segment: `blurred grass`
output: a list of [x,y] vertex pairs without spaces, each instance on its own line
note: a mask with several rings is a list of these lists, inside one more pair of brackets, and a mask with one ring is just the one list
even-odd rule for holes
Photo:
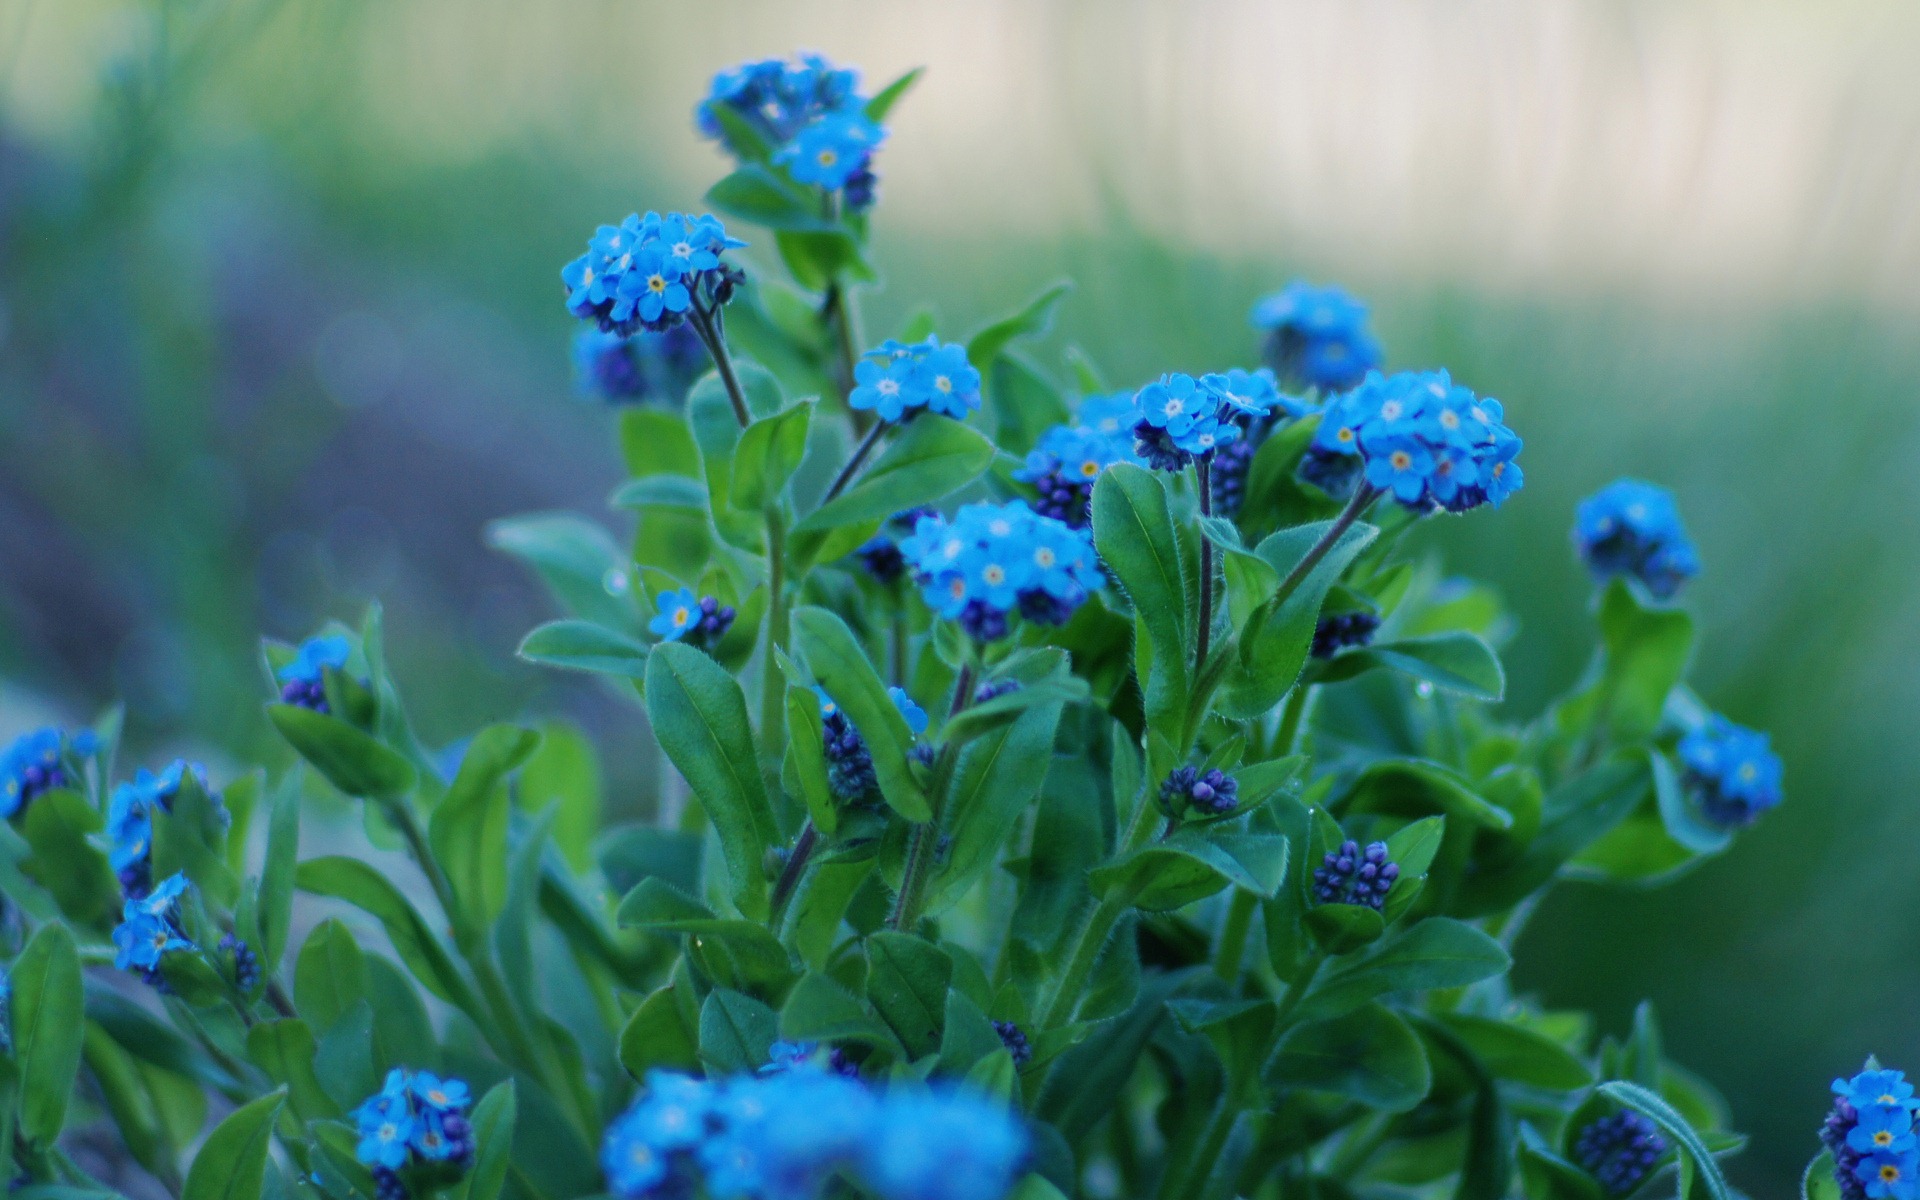
[[[126,695],[137,744],[243,754],[274,750],[258,714],[257,635],[291,637],[384,598],[397,665],[433,742],[525,708],[583,718],[608,754],[624,811],[645,807],[649,757],[632,711],[589,685],[518,665],[511,647],[547,610],[533,586],[479,543],[485,519],[544,506],[599,512],[617,471],[605,415],[570,398],[556,270],[594,223],[636,207],[694,204],[700,184],[638,154],[596,172],[541,137],[502,139],[466,156],[411,156],[393,130],[361,128],[364,111],[326,91],[336,27],[305,5],[296,30],[315,50],[280,90],[222,65],[246,40],[185,60],[187,39],[118,61],[88,122],[60,136],[0,137],[0,642],[0,671],[21,701],[77,716]],[[1732,313],[1668,295],[1614,288],[1504,289],[1370,266],[1344,277],[1371,298],[1396,366],[1440,365],[1504,402],[1527,443],[1528,490],[1502,511],[1444,523],[1430,535],[1457,570],[1498,582],[1521,622],[1508,658],[1514,713],[1529,714],[1577,674],[1591,645],[1586,586],[1565,534],[1575,500],[1618,473],[1673,485],[1708,565],[1689,602],[1702,619],[1699,690],[1736,719],[1770,729],[1787,764],[1788,802],[1722,858],[1673,887],[1644,894],[1566,887],[1537,918],[1522,947],[1520,980],[1555,1003],[1596,1007],[1614,1030],[1643,995],[1658,1002],[1674,1051],[1724,1088],[1755,1144],[1735,1174],[1759,1195],[1783,1193],[1812,1151],[1827,1080],[1869,1052],[1920,1068],[1920,1037],[1904,1000],[1920,983],[1919,880],[1899,850],[1916,844],[1920,749],[1907,730],[1920,704],[1920,512],[1907,496],[1920,444],[1920,350],[1909,321],[1848,299],[1745,304]],[[1301,268],[1323,275],[1343,261],[1339,247],[1211,256],[1148,231],[1113,196],[1073,232],[1040,234],[964,225],[933,235],[880,211],[875,255],[888,280],[866,303],[874,339],[930,300],[951,336],[1009,308],[1060,275],[1078,283],[1042,359],[1080,345],[1119,387],[1161,372],[1248,363],[1247,304]],[[248,96],[263,98],[255,124],[234,123]]]

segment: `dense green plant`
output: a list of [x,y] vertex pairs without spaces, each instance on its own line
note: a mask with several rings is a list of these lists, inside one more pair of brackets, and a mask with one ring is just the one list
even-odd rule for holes
[[[860,1076],[861,1111],[884,1155],[820,1152],[833,1189],[989,1200],[1009,1182],[1033,1200],[1052,1195],[1595,1197],[1661,1189],[1729,1196],[1715,1158],[1740,1146],[1712,1089],[1664,1056],[1652,1013],[1603,1038],[1582,1013],[1544,1009],[1509,989],[1510,947],[1543,894],[1563,878],[1642,886],[1687,869],[1779,797],[1765,741],[1709,714],[1683,684],[1694,624],[1668,601],[1696,565],[1663,492],[1626,483],[1582,509],[1575,539],[1598,577],[1598,650],[1580,684],[1531,720],[1502,713],[1501,602],[1416,549],[1421,523],[1504,499],[1519,482],[1500,408],[1434,372],[1380,376],[1360,308],[1296,287],[1257,309],[1274,372],[1169,377],[1116,397],[1077,353],[1065,389],[1023,346],[1045,330],[1064,284],[953,345],[922,317],[866,353],[857,314],[882,121],[913,75],[865,100],[850,77],[809,61],[723,75],[702,117],[742,163],[709,196],[727,217],[764,226],[791,283],[742,258],[717,220],[652,215],[605,228],[566,275],[585,376],[600,390],[649,400],[619,413],[631,539],[565,513],[499,521],[490,539],[537,570],[566,616],[527,635],[528,660],[598,675],[638,703],[672,770],[656,821],[605,828],[593,749],[565,725],[489,727],[446,756],[422,748],[385,660],[380,615],[266,652],[273,723],[307,767],[216,782],[195,767],[115,781],[116,727],[28,736],[9,751],[0,880],[10,904],[10,1043],[0,1084],[0,1155],[37,1195],[100,1191],[79,1136],[110,1122],[128,1159],[185,1197],[511,1195],[795,1194],[793,1179],[731,1174],[650,1117],[696,1111],[711,1133],[742,1118],[677,1076],[752,1095],[742,1077]],[[300,855],[303,797],[327,787],[360,803],[371,843],[411,859]],[[344,906],[293,944],[295,892]],[[921,1096],[992,1107],[933,1111]]]

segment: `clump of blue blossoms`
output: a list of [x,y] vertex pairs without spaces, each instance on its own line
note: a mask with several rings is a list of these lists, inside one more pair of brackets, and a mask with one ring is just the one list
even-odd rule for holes
[[1220,815],[1232,811],[1238,802],[1238,782],[1217,767],[1203,771],[1191,766],[1182,766],[1172,771],[1162,785],[1159,794],[1160,806],[1168,815],[1177,818],[1192,812],[1208,816]]
[[1768,735],[1736,724],[1715,713],[1702,724],[1682,737],[1677,747],[1684,782],[1709,819],[1725,827],[1745,827],[1782,801],[1782,764],[1770,747]]
[[308,708],[323,713],[330,712],[325,690],[325,671],[344,669],[350,655],[350,646],[346,638],[334,635],[310,638],[299,647],[293,659],[279,669],[277,678],[281,686],[280,699],[282,703]]
[[716,110],[726,108],[772,145],[780,146],[819,117],[862,102],[857,94],[859,79],[857,70],[836,67],[819,54],[804,53],[785,59],[769,59],[746,63],[715,74],[708,98],[695,109],[698,129],[708,137],[725,142],[737,153]]
[[[845,803],[856,803],[876,793],[878,785],[870,753],[865,741],[843,711],[824,690],[816,686],[814,690],[819,698],[829,785],[835,797]],[[924,733],[929,725],[929,715],[900,687],[890,687],[887,694],[916,737]]]
[[691,589],[682,588],[661,593],[655,599],[656,614],[648,624],[649,631],[664,641],[689,640],[710,648],[722,638],[735,620],[736,612],[732,606],[722,605],[714,596],[699,596]]
[[1212,373],[1199,379],[1180,373],[1170,373],[1142,388],[1135,396],[1135,452],[1147,465],[1160,470],[1177,471],[1196,460],[1208,460],[1214,452],[1244,436],[1243,418],[1266,417],[1270,410],[1260,389],[1233,390],[1226,376]]
[[1302,478],[1338,498],[1352,494],[1367,498],[1387,492],[1408,509],[1463,512],[1488,502],[1497,507],[1525,483],[1516,459],[1524,443],[1503,422],[1503,406],[1453,382],[1445,370],[1427,372],[1370,373],[1357,388],[1329,402],[1300,470]]
[[1315,899],[1321,904],[1336,903],[1360,905],[1380,910],[1400,872],[1399,865],[1391,861],[1386,842],[1373,842],[1362,849],[1357,842],[1349,840],[1324,855],[1322,865],[1313,871],[1313,888]]
[[261,971],[258,957],[247,942],[227,933],[218,944],[218,949],[232,958],[232,976],[239,991],[249,995],[260,985]]
[[1321,659],[1330,659],[1344,649],[1364,646],[1370,643],[1381,623],[1381,617],[1376,613],[1365,608],[1324,614],[1317,621],[1310,649],[1311,656]]
[[116,785],[110,798],[105,830],[110,841],[109,862],[116,872],[126,898],[139,899],[151,889],[151,855],[154,811],[171,812],[175,799],[188,776],[210,797],[215,797],[203,766],[177,759],[157,775],[141,767],[133,779]]
[[1295,386],[1316,388],[1325,393],[1343,391],[1354,386],[1382,362],[1382,350],[1368,328],[1367,306],[1337,287],[1320,288],[1296,280],[1283,289],[1256,302],[1251,314],[1252,324],[1266,332],[1266,360],[1279,377]]
[[1638,580],[1656,599],[1669,599],[1701,569],[1697,552],[1685,530],[1671,492],[1657,485],[1634,479],[1618,479],[1586,499],[1577,507],[1573,536],[1579,554],[1597,580],[1623,576]]
[[680,404],[708,365],[708,353],[699,336],[687,324],[678,324],[659,332],[643,330],[628,337],[591,327],[578,330],[573,349],[576,388],[585,395],[613,403],[641,403]]
[[1610,1195],[1625,1195],[1638,1186],[1667,1150],[1666,1140],[1649,1119],[1637,1112],[1623,1111],[1595,1120],[1582,1129],[1573,1150],[1581,1164]]
[[1143,465],[1134,451],[1132,434],[1124,429],[1112,433],[1086,425],[1058,425],[1045,431],[1023,466],[1013,472],[1014,478],[1033,485],[1037,493],[1034,511],[1075,528],[1085,528],[1089,523],[1089,508],[1094,485],[1105,468],[1119,461]]
[[380,1091],[363,1102],[353,1113],[357,1131],[356,1157],[373,1172],[381,1200],[399,1200],[415,1191],[408,1186],[408,1176],[430,1186],[452,1182],[473,1160],[475,1146],[468,1112],[472,1102],[469,1088],[462,1080],[396,1067],[389,1072]]
[[875,1092],[854,1079],[816,1067],[807,1055],[789,1055],[783,1064],[761,1073],[703,1080],[663,1071],[649,1072],[642,1098],[607,1127],[600,1160],[611,1193],[623,1200],[681,1197],[699,1190],[717,1199],[799,1200],[818,1195],[835,1175],[859,1180],[881,1200],[996,1200],[1007,1191],[1028,1150],[1025,1130],[1002,1106],[964,1091],[947,1089]]
[[1835,1079],[1831,1087],[1836,1099],[1820,1130],[1820,1140],[1832,1158],[1833,1177],[1846,1200],[1911,1200],[1920,1193],[1920,1153],[1913,1130],[1913,1115],[1920,1105],[1914,1098],[1914,1089],[1901,1071],[1881,1069],[1870,1060],[1866,1069],[1848,1079]]
[[962,421],[981,404],[981,374],[968,361],[964,345],[941,342],[931,334],[925,341],[909,344],[890,339],[861,358],[855,367],[855,385],[847,401],[856,410],[874,412],[883,422],[900,423],[925,410]]
[[963,506],[952,518],[924,517],[901,546],[928,605],[946,619],[957,620],[969,635],[983,643],[1005,636],[1014,612],[1042,625],[1062,625],[1103,581],[1090,536],[1059,521],[1036,514],[1021,500],[1002,505],[974,504]]
[[722,223],[712,216],[649,212],[645,216],[631,215],[618,226],[601,226],[584,254],[563,268],[562,278],[568,290],[567,308],[574,316],[595,321],[603,332],[629,334],[641,329],[659,332],[690,319],[710,350],[713,342],[703,327],[729,298],[743,276],[720,257],[726,251],[746,244],[727,235]]
[[10,818],[24,811],[34,798],[48,791],[69,786],[77,781],[77,759],[94,754],[98,742],[91,731],[83,730],[70,736],[57,727],[46,727],[20,735],[0,753],[0,819]]
[[189,882],[183,874],[175,874],[152,888],[145,896],[127,899],[123,905],[122,920],[111,935],[116,949],[115,965],[119,970],[139,973],[151,986],[165,987],[160,972],[161,962],[167,954],[195,949],[182,926],[178,900],[188,891]]
[[861,209],[872,203],[873,174],[870,168],[872,154],[886,137],[886,130],[855,107],[829,113],[809,125],[776,152],[774,162],[785,167],[795,180],[832,191],[847,190],[850,208]]

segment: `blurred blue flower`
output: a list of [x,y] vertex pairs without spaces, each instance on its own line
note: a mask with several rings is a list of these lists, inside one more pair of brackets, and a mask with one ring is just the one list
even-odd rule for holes
[[1501,405],[1454,383],[1445,371],[1382,374],[1370,372],[1359,386],[1328,403],[1300,469],[1301,478],[1340,498],[1363,476],[1370,488],[1391,492],[1404,506],[1418,511],[1438,507],[1460,513],[1489,502],[1497,506],[1525,482],[1515,459],[1523,442],[1504,425]]
[[1920,1157],[1910,1150],[1903,1152],[1879,1151],[1863,1156],[1854,1168],[1854,1178],[1864,1185],[1865,1195],[1873,1200],[1913,1200],[1920,1195]]
[[1028,1155],[1029,1138],[1019,1120],[1000,1104],[966,1091],[938,1089],[892,1092],[882,1102],[875,1127],[860,1142],[859,1174],[885,1200],[1002,1200]]
[[110,842],[109,859],[128,897],[136,899],[146,895],[150,883],[149,864],[152,836],[152,815],[155,809],[168,813],[188,773],[207,794],[218,802],[203,766],[176,760],[157,775],[141,767],[132,780],[117,784],[110,796],[105,830]]
[[929,723],[928,715],[901,687],[888,687],[888,695],[913,734],[917,737],[925,732]]
[[1682,523],[1671,491],[1637,479],[1618,479],[1581,502],[1576,511],[1573,537],[1580,555],[1596,579],[1624,576],[1637,579],[1654,598],[1669,599],[1700,570],[1697,552]]
[[1259,300],[1251,312],[1251,323],[1268,333],[1266,353],[1270,365],[1279,377],[1299,386],[1319,388],[1322,392],[1346,390],[1359,382],[1381,362],[1381,349],[1369,330],[1367,306],[1337,287],[1318,288],[1297,280],[1278,292]]
[[338,635],[325,635],[308,639],[299,646],[293,658],[278,670],[276,677],[282,684],[279,701],[325,713],[329,711],[324,684],[324,672],[328,669],[338,670],[345,667],[351,652],[351,645],[346,638]]
[[1112,431],[1087,425],[1055,425],[1044,432],[1022,466],[1013,472],[1014,478],[1034,485],[1038,494],[1034,511],[1075,528],[1085,528],[1089,522],[1089,506],[1093,488],[1103,470],[1117,461],[1144,465],[1134,450],[1134,440],[1124,416],[1111,419]]
[[727,107],[771,145],[779,147],[815,119],[859,101],[857,70],[837,68],[818,54],[802,54],[789,59],[768,59],[744,64],[715,74],[708,96],[696,109],[696,124],[704,135],[725,142],[738,156],[742,148],[733,146],[714,110]]
[[649,622],[648,630],[663,640],[678,640],[700,621],[699,599],[691,589],[682,588],[659,593],[655,599],[656,616]]
[[981,374],[968,363],[964,345],[940,342],[932,334],[922,343],[906,344],[891,339],[864,355],[855,367],[856,386],[848,398],[854,409],[873,411],[884,421],[899,422],[923,410],[963,420],[980,405]]
[[1836,1079],[1832,1085],[1832,1091],[1858,1109],[1877,1107],[1905,1107],[1911,1110],[1920,1109],[1920,1101],[1915,1100],[1915,1088],[1900,1070],[1871,1069],[1863,1071],[1848,1079]]
[[90,730],[70,737],[57,727],[46,727],[17,736],[0,754],[0,818],[9,818],[21,812],[36,797],[47,791],[68,786],[72,779],[68,756],[84,756],[93,752],[94,740]]
[[1782,801],[1782,763],[1772,751],[1766,734],[1738,725],[1716,713],[1680,739],[1677,750],[1686,784],[1709,819],[1724,827],[1746,826]]
[[112,939],[116,947],[116,967],[122,971],[139,970],[152,977],[166,953],[194,948],[179,925],[175,905],[188,886],[184,875],[176,874],[160,884],[145,898],[128,900],[123,904],[122,922],[113,930]]
[[774,162],[786,167],[796,181],[834,190],[842,189],[856,174],[866,170],[872,152],[886,138],[884,128],[867,118],[857,106],[827,114],[810,124],[776,152]]
[[576,386],[581,394],[612,403],[653,402],[674,405],[681,403],[708,365],[708,352],[696,333],[683,323],[658,332],[642,330],[630,336],[604,332],[595,327],[582,328],[575,337],[573,352]]

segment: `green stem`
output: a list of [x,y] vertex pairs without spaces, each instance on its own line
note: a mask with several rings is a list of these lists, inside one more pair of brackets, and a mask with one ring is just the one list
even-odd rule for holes
[[1296,685],[1289,694],[1284,707],[1274,747],[1275,756],[1283,757],[1294,753],[1300,725],[1306,709],[1308,696],[1312,685]]
[[1381,493],[1363,481],[1357,487],[1351,499],[1329,528],[1294,567],[1276,589],[1272,603],[1276,609],[1285,603],[1311,572]]
[[[1218,1160],[1240,1112],[1240,1108],[1232,1096],[1222,1097],[1210,1118],[1192,1156],[1183,1158],[1177,1171],[1170,1170],[1163,1180],[1160,1195],[1168,1200],[1188,1200],[1203,1195],[1213,1166]],[[1172,1186],[1177,1174],[1178,1186]]]
[[[855,384],[855,370],[859,355],[857,343],[856,319],[845,286],[836,280],[828,286],[821,316],[831,328],[836,340],[839,380],[843,399],[849,396]],[[861,414],[855,414],[856,421],[861,419]]]
[[734,370],[718,317],[718,307],[704,311],[697,302],[688,310],[689,322],[707,349],[728,395],[738,423],[743,430],[751,424],[751,416],[740,384]]
[[785,679],[777,663],[776,648],[784,647],[789,635],[789,610],[786,594],[786,531],[784,516],[772,506],[766,511],[768,611],[765,648],[761,665],[762,679],[760,746],[763,773],[770,794],[778,795],[779,763],[778,754],[785,743]]
[[[1200,571],[1199,626],[1197,631],[1194,674],[1197,679],[1204,670],[1209,650],[1213,612],[1213,545],[1203,528],[1200,539]],[[1211,516],[1210,458],[1203,457],[1195,460],[1196,480],[1200,515],[1204,518]]]
[[[930,821],[915,825],[910,832],[902,883],[887,922],[889,928],[899,931],[910,930],[915,922],[927,874],[933,862],[940,824],[941,803],[950,773],[952,747],[947,747],[942,753],[936,780],[936,801]],[[975,671],[972,663],[968,662],[960,668],[947,720],[951,720],[965,709],[971,701]]]
[[831,484],[822,500],[823,505],[835,499],[851,481],[860,466],[871,452],[889,425],[880,420],[865,436]]
[[1245,951],[1245,944],[1258,898],[1255,893],[1242,889],[1234,889],[1216,947],[1213,963],[1215,973],[1230,986],[1238,983]]
[[[1132,896],[1112,895],[1091,909],[1075,935],[1073,952],[1067,968],[1043,1013],[1040,1025],[1041,1032],[1050,1031],[1064,1024],[1077,1004],[1079,992],[1115,924],[1131,905]],[[1138,849],[1152,838],[1158,812],[1150,792],[1142,796],[1132,816],[1120,851],[1122,855]]]

